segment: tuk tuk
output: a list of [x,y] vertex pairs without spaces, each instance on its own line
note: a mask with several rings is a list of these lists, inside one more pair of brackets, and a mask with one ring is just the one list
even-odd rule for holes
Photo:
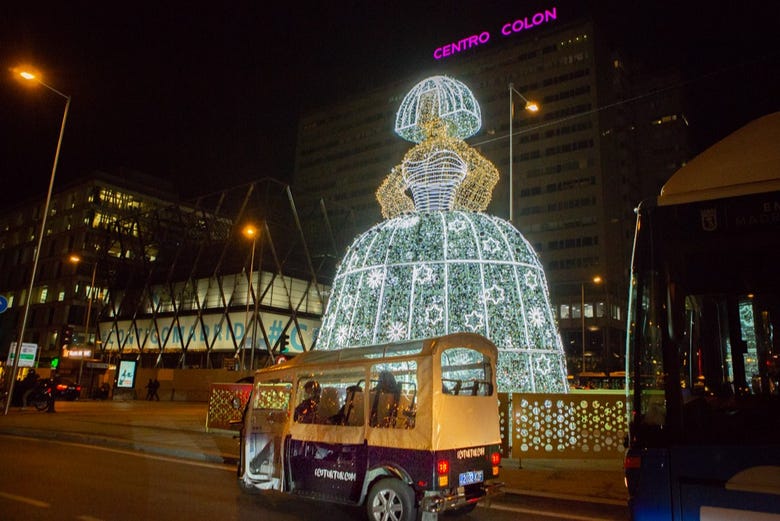
[[434,520],[440,512],[467,513],[481,500],[499,492],[503,484],[497,481],[501,459],[498,397],[495,384],[497,349],[488,339],[474,333],[458,333],[416,341],[329,351],[312,351],[301,354],[286,363],[257,370],[241,426],[241,447],[238,468],[239,485],[246,490],[278,491],[320,500],[365,506],[369,520],[414,521],[419,511],[423,520]]

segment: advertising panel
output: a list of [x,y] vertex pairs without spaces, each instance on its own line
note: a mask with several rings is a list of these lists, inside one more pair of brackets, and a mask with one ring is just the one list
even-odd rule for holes
[[137,362],[133,360],[120,360],[119,365],[117,384],[117,388],[133,389],[135,384]]

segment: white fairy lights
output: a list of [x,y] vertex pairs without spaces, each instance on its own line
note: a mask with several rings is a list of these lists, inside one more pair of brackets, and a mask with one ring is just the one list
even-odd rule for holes
[[552,314],[545,275],[539,258],[519,231],[506,220],[484,214],[499,176],[495,166],[462,140],[479,131],[481,120],[479,105],[463,83],[439,75],[419,83],[404,99],[396,120],[396,133],[416,144],[376,191],[385,220],[357,237],[347,252],[336,275],[317,343],[317,349],[334,349],[423,338],[462,331],[477,332],[492,340],[499,348],[497,376],[499,390],[506,392],[567,392],[565,356]]

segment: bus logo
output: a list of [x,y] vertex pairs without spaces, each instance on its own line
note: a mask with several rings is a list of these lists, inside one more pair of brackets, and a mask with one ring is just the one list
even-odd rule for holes
[[700,210],[702,229],[705,231],[714,231],[718,228],[717,217],[717,211],[714,207]]

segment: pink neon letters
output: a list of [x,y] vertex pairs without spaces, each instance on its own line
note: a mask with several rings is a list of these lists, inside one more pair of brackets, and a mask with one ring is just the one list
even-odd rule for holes
[[503,25],[500,32],[505,36],[509,36],[513,33],[517,33],[525,29],[529,29],[547,22],[557,19],[557,8],[553,6],[553,8],[542,13],[535,13],[530,19],[527,17],[515,20],[514,22]]
[[452,55],[457,53],[488,42],[490,38],[490,32],[484,31],[478,35],[473,35],[456,42],[439,47],[434,52],[434,58],[438,60]]
[[[506,23],[502,25],[500,31],[503,36],[507,37],[557,19],[557,7],[553,7],[528,17],[528,16],[516,19],[515,21]],[[439,60],[489,42],[491,36],[488,31],[482,31],[481,33],[469,36],[458,41],[441,46],[434,50],[433,55],[436,60]]]

